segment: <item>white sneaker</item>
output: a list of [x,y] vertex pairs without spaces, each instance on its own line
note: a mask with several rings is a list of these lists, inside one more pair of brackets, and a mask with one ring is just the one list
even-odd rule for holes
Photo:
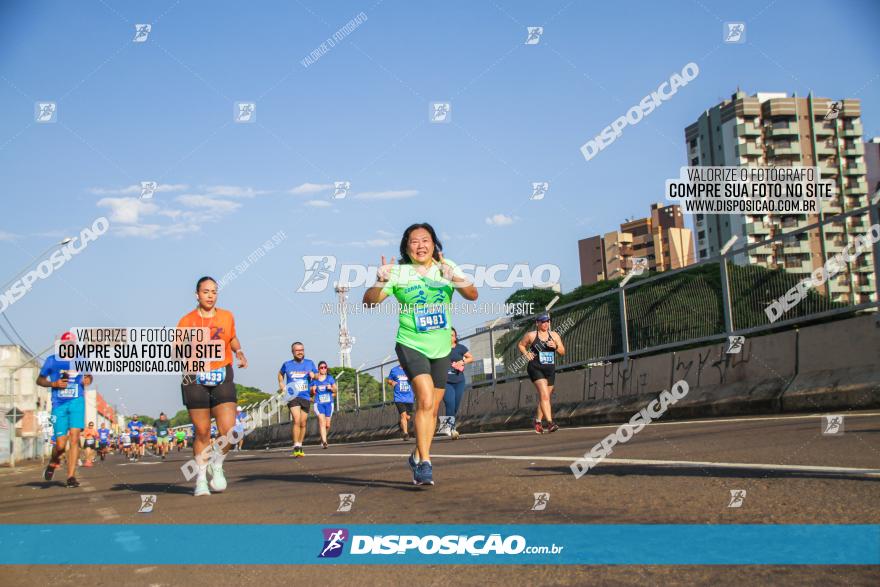
[[208,465],[208,470],[211,474],[210,488],[215,492],[221,492],[225,490],[228,485],[223,472],[222,464],[216,464],[212,463]]
[[194,494],[195,497],[201,496],[210,495],[210,491],[208,486],[208,482],[206,477],[197,478]]

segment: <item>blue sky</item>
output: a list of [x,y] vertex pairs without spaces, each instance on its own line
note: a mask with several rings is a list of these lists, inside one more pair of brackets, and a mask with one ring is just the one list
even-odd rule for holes
[[[461,263],[555,263],[561,268],[563,290],[579,285],[576,240],[613,229],[627,216],[644,216],[651,202],[661,201],[663,182],[685,164],[683,128],[737,88],[862,99],[865,136],[880,136],[880,58],[872,25],[880,15],[877,2],[737,2],[684,1],[656,3],[538,2],[294,2],[108,1],[2,3],[0,9],[0,175],[3,179],[0,274],[4,282],[61,237],[76,234],[101,214],[111,219],[111,230],[6,311],[31,348],[42,349],[64,328],[81,325],[170,326],[193,307],[193,282],[204,273],[222,277],[280,229],[289,237],[223,290],[219,305],[233,310],[251,367],[237,372],[236,381],[270,390],[292,339],[304,340],[309,357],[336,362],[336,317],[321,315],[321,304],[333,301],[332,293],[295,294],[304,274],[302,255],[335,255],[340,263],[378,263],[380,255],[395,256],[401,232],[410,222],[429,221],[444,235],[447,256]],[[700,76],[587,163],[579,147],[692,60],[700,66]],[[100,392],[127,410],[154,413],[182,408],[173,378],[128,376],[96,380]],[[352,318],[354,364],[373,363],[392,351],[396,320],[385,316]],[[361,11],[368,19],[307,68],[299,62]],[[722,44],[723,21],[746,21],[746,43]],[[57,101],[58,123],[35,124],[34,101]],[[451,102],[452,123],[431,125],[427,115],[431,101]],[[167,186],[149,202],[139,201],[130,188],[148,179]],[[233,123],[236,101],[257,102],[255,124]],[[326,186],[340,179],[352,182],[351,196],[333,201]],[[542,201],[530,201],[532,181],[550,181],[550,191]],[[454,322],[463,332],[494,316],[462,316]],[[132,43],[136,22],[153,25],[146,43]],[[527,25],[545,27],[538,45],[524,45]],[[486,290],[480,300],[501,302],[511,291]]]

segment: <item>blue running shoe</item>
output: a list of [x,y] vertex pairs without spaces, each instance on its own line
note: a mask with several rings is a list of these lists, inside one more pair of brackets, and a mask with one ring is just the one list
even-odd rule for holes
[[413,483],[416,484],[416,476],[418,464],[415,460],[415,450],[408,456],[408,463],[411,469],[413,477]]
[[432,470],[432,464],[428,461],[423,461],[418,464],[414,477],[414,484],[419,485],[434,485]]

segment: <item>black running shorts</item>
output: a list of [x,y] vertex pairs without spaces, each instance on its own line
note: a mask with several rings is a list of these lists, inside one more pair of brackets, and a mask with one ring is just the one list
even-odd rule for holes
[[311,403],[310,400],[302,398],[295,398],[287,403],[288,408],[292,408],[298,406],[307,414],[309,413]]
[[220,404],[238,401],[235,386],[233,382],[233,370],[231,364],[226,366],[225,380],[217,386],[208,386],[192,382],[195,378],[190,375],[184,376],[184,382],[181,386],[183,404],[189,409],[201,409],[212,408]]
[[432,376],[434,389],[441,389],[445,390],[446,384],[447,372],[449,368],[449,355],[435,359],[430,359],[420,352],[416,350],[397,343],[395,349],[399,362],[411,382],[419,375],[428,374]]
[[527,365],[527,372],[529,377],[532,382],[542,379],[546,379],[549,386],[553,386],[555,382],[555,365],[540,365],[530,361]]
[[413,413],[413,409],[414,405],[413,403],[401,402],[395,402],[396,407],[399,415],[405,412],[409,414]]

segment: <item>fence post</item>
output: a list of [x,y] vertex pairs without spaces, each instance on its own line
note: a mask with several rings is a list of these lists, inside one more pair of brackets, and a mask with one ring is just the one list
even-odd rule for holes
[[[880,241],[874,242],[872,251],[873,260],[874,278],[873,282],[874,288],[874,301],[880,301]],[[872,226],[880,223],[880,188],[873,194],[869,194],[869,222]]]
[[624,367],[625,370],[628,364],[629,356],[629,347],[626,305],[625,288],[621,287],[619,291],[620,320],[621,324],[622,348]]
[[384,374],[384,363],[380,367],[380,375],[382,394],[382,399],[383,405],[386,401],[386,384]]
[[734,326],[732,314],[732,310],[729,287],[729,274],[726,255],[722,255],[720,263],[721,279],[722,306],[725,330],[728,334],[734,331]]
[[489,329],[489,336],[490,358],[491,368],[492,386],[493,394],[497,386],[496,382],[497,377],[496,374],[496,366],[494,350],[494,326]]
[[360,388],[359,373],[356,369],[355,373],[356,389],[356,405],[359,410],[361,405]]

